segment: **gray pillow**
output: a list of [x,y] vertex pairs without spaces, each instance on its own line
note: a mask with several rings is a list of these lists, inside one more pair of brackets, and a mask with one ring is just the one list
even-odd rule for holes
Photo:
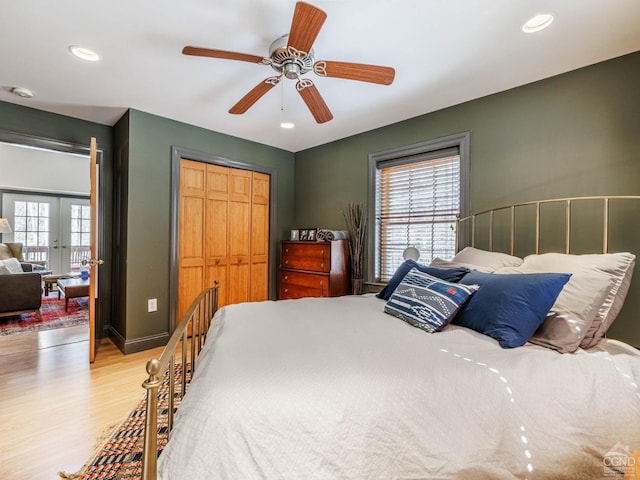
[[[635,263],[635,255],[627,252],[621,253],[572,255],[568,254],[551,253],[527,256],[524,260],[523,267],[529,271],[564,272],[575,274],[582,273],[601,276],[610,282],[610,288],[580,346],[584,348],[589,348],[595,345],[611,325],[621,309],[628,291]],[[596,289],[583,286],[583,295],[587,298],[591,298],[597,295]]]

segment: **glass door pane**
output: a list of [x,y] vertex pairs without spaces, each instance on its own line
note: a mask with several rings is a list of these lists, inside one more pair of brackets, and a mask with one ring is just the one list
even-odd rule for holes
[[14,231],[4,240],[21,243],[25,262],[41,263],[49,270],[56,272],[59,267],[58,214],[58,198],[38,195],[14,194],[3,194],[3,216],[8,217]]
[[64,215],[62,219],[62,227],[65,232],[65,237],[68,228],[69,240],[63,244],[68,245],[68,249],[63,250],[63,263],[69,271],[80,271],[82,267],[82,261],[90,258],[91,227],[90,208],[88,200],[70,199],[63,199],[62,211],[69,213],[69,223],[65,223]]

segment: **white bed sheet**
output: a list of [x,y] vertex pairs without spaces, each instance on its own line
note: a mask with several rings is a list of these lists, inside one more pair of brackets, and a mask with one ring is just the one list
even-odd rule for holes
[[640,449],[640,357],[635,350],[619,342],[604,339],[596,348],[567,355],[532,345],[504,350],[492,339],[462,327],[448,326],[441,333],[429,334],[383,313],[384,301],[367,295],[324,299],[308,299],[240,304],[226,307],[217,312],[188,393],[180,406],[171,438],[159,459],[159,479],[262,479],[477,479],[604,478],[604,456],[613,451]]

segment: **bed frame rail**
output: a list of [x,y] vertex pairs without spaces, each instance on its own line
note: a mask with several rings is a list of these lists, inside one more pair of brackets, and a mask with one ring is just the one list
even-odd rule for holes
[[457,220],[456,231],[456,253],[461,247],[461,228],[470,224],[470,246],[475,246],[476,238],[476,222],[479,217],[488,215],[489,219],[488,234],[489,251],[493,251],[494,223],[494,213],[506,210],[510,210],[510,249],[509,254],[514,255],[515,243],[515,217],[517,208],[535,205],[535,254],[540,254],[540,230],[541,206],[548,204],[564,204],[565,216],[565,253],[570,253],[571,243],[571,222],[572,206],[578,202],[589,201],[597,201],[602,202],[601,215],[603,227],[602,234],[602,253],[608,253],[609,245],[609,210],[611,201],[626,200],[640,200],[640,196],[586,196],[584,197],[570,197],[526,202],[485,210]]
[[[142,480],[155,480],[157,473],[158,423],[159,418],[158,397],[159,389],[168,375],[168,395],[167,422],[168,432],[172,430],[176,398],[180,400],[184,397],[193,374],[199,354],[206,340],[207,332],[214,314],[218,306],[218,281],[213,286],[202,291],[192,303],[180,321],[170,338],[160,357],[149,360],[146,365],[146,370],[149,376],[142,385],[146,390],[146,402],[142,476]],[[180,355],[182,367],[181,382],[176,389],[175,374],[176,355]],[[190,363],[190,371],[186,370]]]

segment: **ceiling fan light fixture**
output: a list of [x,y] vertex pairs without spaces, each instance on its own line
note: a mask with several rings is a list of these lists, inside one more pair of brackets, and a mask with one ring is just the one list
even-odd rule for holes
[[549,14],[538,14],[528,20],[522,27],[523,32],[528,33],[532,33],[540,31],[548,27],[552,23],[554,19],[553,15]]
[[100,56],[95,52],[87,48],[75,45],[72,45],[67,48],[71,54],[83,60],[95,62],[100,60]]
[[295,124],[291,122],[285,121],[280,123],[280,127],[284,129],[293,129],[295,126]]

